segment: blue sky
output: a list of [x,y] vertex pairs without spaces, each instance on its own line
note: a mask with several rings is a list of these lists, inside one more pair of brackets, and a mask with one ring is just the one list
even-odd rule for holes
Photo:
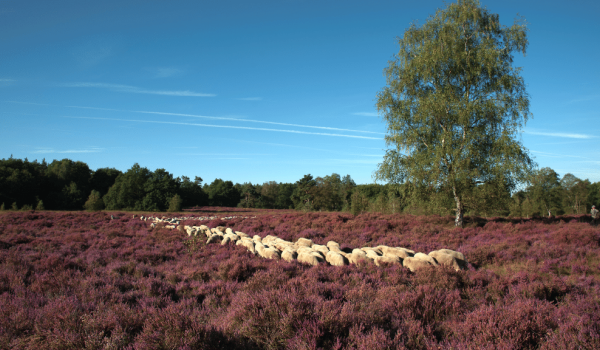
[[[398,49],[396,40],[413,21],[423,22],[445,4],[441,1],[151,1],[54,1],[0,0],[0,158],[57,159],[68,158],[86,162],[91,168],[112,167],[125,171],[136,162],[152,170],[162,167],[176,176],[201,176],[207,183],[219,178],[236,182],[294,182],[309,173],[316,177],[332,174],[349,175],[358,183],[373,183],[371,176],[384,153],[385,124],[376,114],[375,97],[385,85],[383,70]],[[522,132],[522,140],[540,167],[552,167],[561,176],[567,173],[600,182],[600,67],[600,3],[596,1],[481,1],[491,12],[498,13],[503,24],[511,25],[518,13],[527,20],[529,44],[526,57],[516,55],[515,66],[522,67],[534,117]]]

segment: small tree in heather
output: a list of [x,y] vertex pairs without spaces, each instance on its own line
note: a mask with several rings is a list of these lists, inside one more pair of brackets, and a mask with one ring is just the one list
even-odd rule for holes
[[42,200],[39,200],[36,206],[35,210],[45,210],[45,208]]
[[18,210],[18,207],[16,202],[13,202],[11,206],[11,210],[16,211]]
[[180,212],[182,208],[182,203],[183,201],[180,195],[178,194],[176,194],[176,195],[172,197],[169,203],[168,213],[169,212]]
[[352,193],[351,198],[351,203],[350,210],[351,214],[355,216],[360,214],[368,210],[370,205],[368,198],[360,191],[356,190]]
[[99,192],[100,191],[92,190],[91,193],[88,198],[83,207],[88,211],[99,211],[103,209],[104,209],[104,202]]
[[465,204],[469,204],[478,185],[503,182],[512,191],[519,182],[525,182],[534,165],[526,150],[516,138],[529,117],[529,100],[519,68],[512,67],[514,51],[525,54],[528,43],[525,23],[516,23],[510,27],[501,25],[497,14],[490,13],[476,0],[458,0],[428,19],[423,26],[412,25],[398,41],[401,49],[385,70],[388,85],[378,94],[377,107],[387,124],[388,133],[385,138],[387,145],[392,147],[387,151],[374,176],[375,179],[398,183],[408,182],[416,186],[427,186],[449,193],[454,198],[456,209],[455,226],[462,226]]
[[6,210],[5,207],[5,203],[3,202],[0,207],[0,211],[5,211]]

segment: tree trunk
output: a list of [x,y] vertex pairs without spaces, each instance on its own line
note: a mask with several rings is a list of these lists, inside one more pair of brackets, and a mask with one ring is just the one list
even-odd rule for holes
[[463,227],[463,204],[460,198],[457,194],[456,192],[456,188],[454,186],[453,191],[453,192],[456,204],[457,205],[456,210],[455,226],[458,227]]

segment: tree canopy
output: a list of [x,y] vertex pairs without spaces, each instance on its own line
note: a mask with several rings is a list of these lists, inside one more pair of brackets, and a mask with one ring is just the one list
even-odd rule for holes
[[389,147],[373,178],[394,183],[407,183],[448,191],[454,198],[456,206],[456,226],[462,226],[464,207],[469,205],[478,186],[485,184],[513,188],[518,183],[526,180],[535,165],[527,151],[517,139],[518,133],[530,117],[528,96],[519,68],[513,67],[513,51],[525,54],[528,43],[526,23],[518,20],[510,27],[501,25],[497,14],[492,14],[476,0],[460,0],[439,11],[422,26],[412,24],[398,41],[400,50],[385,70],[387,85],[377,95],[377,107],[387,125],[386,143]]

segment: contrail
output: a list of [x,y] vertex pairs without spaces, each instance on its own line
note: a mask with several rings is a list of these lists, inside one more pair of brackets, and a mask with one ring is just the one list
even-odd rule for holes
[[524,133],[528,134],[545,136],[558,137],[567,138],[584,139],[588,139],[595,138],[595,136],[583,134],[570,133],[554,132],[548,132],[528,131],[521,131]]
[[133,111],[131,112],[150,114],[164,115],[179,116],[201,118],[221,120],[239,121],[246,122],[262,123],[267,124],[299,127],[321,129],[327,130],[342,131],[357,132],[364,133],[379,134],[384,135],[384,133],[375,132],[359,130],[348,129],[329,127],[313,126],[296,124],[275,122],[263,121],[258,120],[246,119],[223,117],[217,117],[197,115],[188,114],[172,113],[161,112],[143,111]]
[[143,111],[125,110],[106,108],[95,107],[77,106],[72,105],[62,106],[46,104],[32,103],[12,101],[2,101],[6,102],[39,105],[46,105],[51,106],[72,108],[85,109],[101,110],[121,112],[138,113],[162,115],[180,116],[187,117],[201,118],[217,120],[223,120],[247,122],[259,123],[266,124],[288,126],[300,127],[318,129],[324,130],[341,131],[365,133],[383,135],[385,135],[385,133],[376,132],[360,130],[349,129],[329,127],[305,125],[298,124],[274,122],[257,120],[236,118],[207,116],[190,114],[173,113],[163,112]]
[[152,123],[160,124],[181,125],[205,127],[224,128],[236,129],[264,131],[281,132],[299,134],[315,135],[326,136],[341,137],[352,138],[364,139],[379,140],[383,140],[380,138],[362,136],[338,134],[324,133],[320,133],[301,131],[293,130],[275,129],[261,128],[237,126],[212,125],[208,124],[189,123],[177,122],[155,121],[142,120],[124,119],[110,118],[88,117],[80,117],[64,116],[65,118],[84,119],[104,120],[121,121],[129,122]]

